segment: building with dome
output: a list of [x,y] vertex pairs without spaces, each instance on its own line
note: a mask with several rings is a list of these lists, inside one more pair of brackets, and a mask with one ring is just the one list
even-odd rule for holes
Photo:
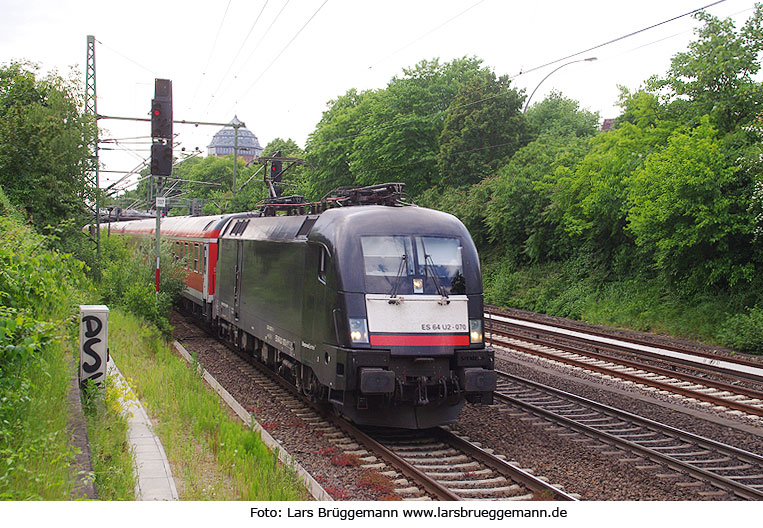
[[[234,153],[235,137],[235,128],[232,126],[226,126],[215,134],[207,148],[210,156],[226,156]],[[261,147],[257,138],[250,130],[245,127],[238,127],[238,156],[243,159],[248,163],[260,156],[264,149]],[[235,116],[229,125],[234,125],[243,123]]]

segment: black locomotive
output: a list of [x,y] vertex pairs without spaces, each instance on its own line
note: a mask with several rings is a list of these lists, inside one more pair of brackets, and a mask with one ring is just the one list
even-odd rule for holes
[[[279,372],[310,397],[331,403],[339,413],[360,424],[422,429],[455,421],[465,401],[492,403],[495,380],[492,350],[483,343],[483,300],[480,267],[477,253],[468,231],[455,216],[416,206],[360,205],[331,208],[314,214],[275,215],[272,202],[267,209],[253,215],[210,218],[210,224],[221,231],[209,250],[218,252],[203,262],[216,262],[216,269],[200,270],[212,276],[203,282],[217,285],[205,302],[193,294],[186,299],[204,305],[204,310],[223,336]],[[198,239],[198,234],[185,233],[182,237]]]

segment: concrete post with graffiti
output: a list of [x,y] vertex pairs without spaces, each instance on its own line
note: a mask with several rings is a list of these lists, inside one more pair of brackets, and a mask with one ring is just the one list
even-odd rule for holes
[[84,384],[91,379],[98,384],[106,379],[107,365],[109,352],[108,345],[108,320],[109,308],[104,305],[80,305],[80,353],[79,376],[80,385]]

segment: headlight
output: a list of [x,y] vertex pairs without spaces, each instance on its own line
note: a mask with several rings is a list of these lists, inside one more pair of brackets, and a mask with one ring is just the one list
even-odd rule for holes
[[474,344],[478,344],[483,342],[483,328],[482,319],[469,319],[470,343]]
[[356,343],[369,343],[369,340],[367,327],[367,323],[366,319],[356,319],[350,318],[349,321],[351,342]]

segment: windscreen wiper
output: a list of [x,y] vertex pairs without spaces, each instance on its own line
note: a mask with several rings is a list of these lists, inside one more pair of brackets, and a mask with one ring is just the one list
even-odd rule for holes
[[407,258],[407,254],[405,253],[401,256],[400,263],[396,278],[396,281],[390,296],[389,303],[392,304],[398,304],[403,300],[397,298],[397,292],[399,288],[404,272],[406,268]]
[[[425,253],[424,267],[425,273],[425,278],[427,275],[431,276],[433,282],[434,282],[437,292],[441,297],[440,304],[449,304],[449,299],[447,294],[441,285],[434,271],[434,264],[431,255]],[[425,247],[424,250],[426,252]]]

